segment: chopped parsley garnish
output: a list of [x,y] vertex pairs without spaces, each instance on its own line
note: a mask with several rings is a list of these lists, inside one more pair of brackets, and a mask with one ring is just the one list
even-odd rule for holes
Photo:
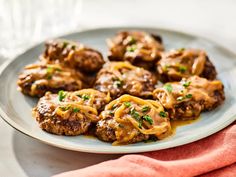
[[115,103],[114,106],[113,104],[111,109],[114,110],[117,106]]
[[79,112],[81,110],[78,108],[74,108],[71,110],[75,113]]
[[165,84],[164,87],[168,92],[172,92],[173,88],[171,84]]
[[70,106],[61,106],[60,109],[64,111],[66,111],[70,109]]
[[130,110],[130,112],[131,116],[137,120],[139,124],[139,128],[143,128],[142,127],[143,120],[147,121],[151,126],[153,123],[153,118],[152,120],[151,116],[147,115],[142,116],[136,111],[134,107],[133,106]]
[[131,36],[129,36],[128,39],[129,40],[128,44],[131,45],[136,43],[137,41]]
[[183,96],[179,96],[179,98],[178,96],[176,100],[179,101],[185,100],[184,99],[184,97]]
[[178,49],[179,52],[183,52],[185,49],[186,48],[182,48]]
[[142,128],[142,121],[139,121],[139,123],[138,127],[141,128]]
[[184,97],[188,98],[192,98],[192,94],[188,94]]
[[131,103],[129,102],[124,102],[125,107],[127,107],[127,108],[131,106]]
[[136,120],[140,120],[140,116],[138,112],[133,108],[131,108],[130,112],[131,116],[135,118]]
[[167,113],[164,111],[160,111],[159,115],[164,118],[165,117],[167,117]]
[[65,98],[67,93],[62,90],[58,92],[59,101],[61,101]]
[[133,45],[127,47],[126,50],[129,52],[133,52],[137,49],[137,45],[133,44]]
[[76,95],[81,98],[85,101],[85,100],[89,100],[90,98],[90,96],[86,94],[82,94],[84,95]]
[[72,45],[71,49],[74,50],[76,49],[76,46],[74,45]]
[[65,41],[63,43],[63,48],[66,48],[69,43]]
[[184,96],[180,96],[176,98],[178,99],[175,100],[179,101],[182,101],[187,98],[192,98],[192,94],[188,94]]
[[52,73],[53,72],[53,68],[49,66],[47,68],[47,73]]
[[170,66],[169,64],[165,64],[167,65],[164,65],[163,70],[165,71],[169,70],[167,69],[171,67]]
[[123,85],[123,81],[119,80],[115,80],[117,81],[114,81],[115,86],[120,87]]
[[59,71],[57,72],[63,71],[59,68],[55,68],[55,71]]
[[185,66],[179,66],[179,70],[182,74],[183,73],[187,70],[187,67]]
[[47,78],[48,80],[52,79],[53,73],[56,71],[61,71],[61,69],[60,68],[56,68],[49,66],[48,66],[46,70],[47,74]]
[[142,118],[145,120],[151,125],[153,124],[153,119],[148,115],[144,115]]
[[114,116],[114,112],[110,111],[109,110],[109,115]]
[[121,128],[124,128],[124,125],[120,124],[117,125]]
[[142,112],[146,112],[150,110],[150,107],[147,105],[146,105],[142,107]]
[[142,128],[142,122],[141,117],[137,111],[136,111],[134,107],[132,107],[130,111],[131,116],[137,120],[139,124],[139,126],[137,127]]
[[50,80],[52,79],[52,75],[47,75],[47,79]]
[[183,83],[183,85],[186,89],[191,83],[191,81],[186,81],[188,82]]
[[48,80],[52,79],[53,69],[52,67],[48,66],[46,70],[47,75],[46,75]]
[[90,96],[86,94],[84,94],[83,93],[82,98],[84,101],[86,100],[89,100],[90,98]]

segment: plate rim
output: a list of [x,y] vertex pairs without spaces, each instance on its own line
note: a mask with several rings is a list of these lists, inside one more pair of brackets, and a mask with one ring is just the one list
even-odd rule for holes
[[[47,141],[32,133],[12,120],[9,116],[7,116],[3,109],[0,106],[0,117],[8,124],[16,130],[30,137],[38,140],[46,144],[50,145],[64,149],[75,151],[91,153],[106,154],[115,154],[134,153],[154,151],[171,148],[194,142],[209,136],[223,129],[230,124],[236,120],[236,115],[234,119],[234,116],[216,127],[209,130],[207,134],[200,132],[199,134],[189,137],[185,137],[184,141],[180,139],[178,143],[173,143],[167,147],[160,147],[162,148],[154,147],[150,148],[146,147],[142,151],[142,145],[140,148],[136,147],[133,151],[130,147],[121,149],[120,151],[109,150],[105,149],[99,150],[95,148],[83,149],[85,148],[71,147],[63,146],[63,144],[52,142]],[[116,30],[125,29],[148,30],[165,31],[171,33],[175,33],[186,36],[191,37],[203,39],[212,43],[216,45],[221,48],[225,52],[231,54],[235,59],[236,57],[235,53],[214,41],[208,39],[204,37],[193,34],[186,32],[171,29],[167,28],[158,28],[146,26],[138,27],[140,26],[117,26],[115,27],[105,27],[88,29],[76,31],[62,35],[52,38],[60,38],[65,37],[76,34],[96,31],[101,30]],[[0,77],[3,73],[12,62],[16,60],[29,51],[40,45],[44,43],[47,39],[39,42],[26,49],[15,57],[4,62],[0,67]],[[125,147],[124,145],[120,147]]]

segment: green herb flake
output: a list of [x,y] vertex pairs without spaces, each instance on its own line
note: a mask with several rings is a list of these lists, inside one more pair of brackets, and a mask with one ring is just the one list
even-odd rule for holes
[[112,105],[111,109],[113,110],[118,106],[115,104],[113,105]]
[[179,96],[179,98],[178,96],[176,100],[179,101],[185,100],[184,99],[184,97],[183,96]]
[[46,70],[47,75],[46,76],[48,80],[51,80],[52,79],[53,69],[52,67],[48,66]]
[[183,83],[183,85],[186,89],[191,83],[191,81],[186,81],[188,82]]
[[146,105],[142,107],[142,112],[148,112],[150,109],[151,108],[147,105]]
[[170,84],[165,84],[164,87],[167,91],[171,93],[173,89],[172,85]]
[[118,125],[120,128],[124,128],[124,125],[123,124],[119,124]]
[[140,120],[139,123],[138,127],[141,129],[142,127],[142,122]]
[[167,70],[171,67],[169,66],[171,65],[167,64],[165,66],[164,64],[163,70],[165,71],[169,71]]
[[132,115],[134,118],[138,120],[139,118],[140,120],[140,116],[136,110]]
[[133,44],[133,45],[127,47],[126,50],[129,52],[133,52],[137,49],[137,45]]
[[71,110],[75,113],[79,112],[81,110],[78,108],[74,108]]
[[86,94],[84,94],[80,97],[85,101],[85,100],[89,100],[90,98],[90,96]]
[[188,94],[184,97],[188,98],[192,98],[192,94]]
[[111,116],[114,116],[114,112],[110,111],[109,112],[108,114]]
[[183,52],[185,49],[186,48],[182,48],[178,49],[179,52]]
[[133,38],[135,37],[129,36],[128,39],[129,40],[128,44],[131,45],[136,43],[137,41]]
[[179,71],[182,73],[186,72],[187,68],[186,66],[179,66]]
[[66,48],[69,43],[65,41],[63,43],[63,48]]
[[47,68],[47,73],[52,73],[53,72],[53,68],[49,66]]
[[114,81],[114,85],[119,88],[120,87],[123,85],[123,81],[119,80],[115,80],[117,81]]
[[144,115],[142,118],[145,120],[151,125],[153,124],[153,119],[148,115]]
[[58,92],[59,101],[61,101],[66,97],[67,93],[62,90]]
[[167,117],[167,113],[164,111],[160,111],[159,115],[164,118]]
[[140,116],[138,112],[136,111],[134,107],[132,108],[131,108],[130,112],[131,116],[137,120],[140,120]]
[[82,95],[78,94],[76,96],[80,98],[82,98]]
[[125,107],[127,107],[127,108],[131,106],[131,103],[129,102],[124,102]]
[[74,45],[72,45],[71,49],[74,50],[76,49],[76,46]]
[[62,111],[66,111],[70,109],[70,106],[61,106],[60,108]]
[[59,68],[55,68],[55,71],[61,72],[62,70]]
[[52,79],[52,75],[47,75],[47,80],[51,80]]

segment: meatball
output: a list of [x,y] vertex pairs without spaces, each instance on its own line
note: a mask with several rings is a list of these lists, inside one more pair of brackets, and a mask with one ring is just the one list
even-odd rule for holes
[[87,47],[82,44],[76,43],[76,42],[59,39],[55,40],[52,40],[47,42],[45,46],[46,46],[46,48],[42,56],[41,55],[41,60],[46,62],[49,63],[62,63],[66,65],[67,66],[78,69],[83,72],[88,73],[92,73],[97,71],[103,67],[101,66],[105,63],[103,57],[101,53],[93,49]]
[[108,58],[111,60],[120,61],[128,61],[132,63],[134,65],[142,67],[146,69],[152,69],[155,67],[155,63],[160,59],[160,52],[164,50],[161,37],[156,35],[151,35],[145,32],[141,31],[121,31],[123,32],[119,32],[116,36],[111,39],[108,39],[107,41],[109,49],[109,54]]
[[27,95],[38,97],[42,96],[48,91],[55,93],[61,90],[73,91],[78,90],[82,88],[82,83],[81,78],[82,80],[83,76],[80,72],[66,67],[62,67],[57,64],[53,64],[37,63],[35,64],[31,64],[26,66],[22,73],[19,75],[17,83],[18,85],[19,90],[23,93]]
[[203,50],[193,49],[187,49],[181,48],[183,49],[172,50],[168,52],[162,53],[162,56],[160,61],[158,61],[157,65],[157,69],[159,73],[161,76],[161,80],[165,82],[172,81],[179,81],[183,78],[186,78],[195,75],[206,78],[210,80],[211,80],[215,79],[217,74],[214,66],[206,54]]
[[171,82],[167,83],[161,88],[156,89],[153,94],[154,98],[158,100],[162,104],[169,114],[171,119],[194,119],[198,117],[202,111],[208,111],[213,109],[220,105],[225,100],[224,91],[224,87],[221,81],[216,80],[210,81],[204,78],[197,76],[192,76],[187,79],[183,79],[179,82]]
[[127,62],[109,62],[104,65],[103,69],[101,69],[97,75],[94,86],[96,89],[106,93],[110,93],[112,98],[116,98],[120,96],[125,93],[127,93],[135,96],[144,97],[148,97],[152,95],[152,92],[157,81],[156,77],[150,72],[142,68],[136,67]]
[[164,109],[159,102],[151,100],[144,100],[140,98],[129,95],[124,95],[108,104],[105,109],[100,115],[101,120],[97,124],[95,133],[99,139],[105,141],[109,142],[113,142],[113,145],[118,144],[127,144],[134,143],[146,140],[154,136],[158,139],[163,139],[171,133],[171,128],[168,116],[168,113],[165,112]]
[[44,97],[40,98],[40,99],[37,105],[33,110],[33,114],[42,129],[50,133],[61,135],[78,135],[83,134],[87,132],[92,123],[96,123],[99,119],[98,114],[102,109],[110,100],[109,95],[105,95],[104,93],[91,89],[85,89],[79,91],[73,92],[69,92],[61,91],[57,94],[54,94],[47,92]]

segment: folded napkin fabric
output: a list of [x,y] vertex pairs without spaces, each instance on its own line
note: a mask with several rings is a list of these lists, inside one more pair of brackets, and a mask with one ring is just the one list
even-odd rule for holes
[[189,177],[193,176],[216,177],[236,177],[236,123],[234,122],[233,124],[221,131],[213,135],[198,141],[185,145],[173,148],[158,151],[132,155],[125,155],[120,158],[115,160],[111,160],[78,170],[63,173],[55,176],[56,177],[93,177],[97,176],[106,177],[173,177]]

